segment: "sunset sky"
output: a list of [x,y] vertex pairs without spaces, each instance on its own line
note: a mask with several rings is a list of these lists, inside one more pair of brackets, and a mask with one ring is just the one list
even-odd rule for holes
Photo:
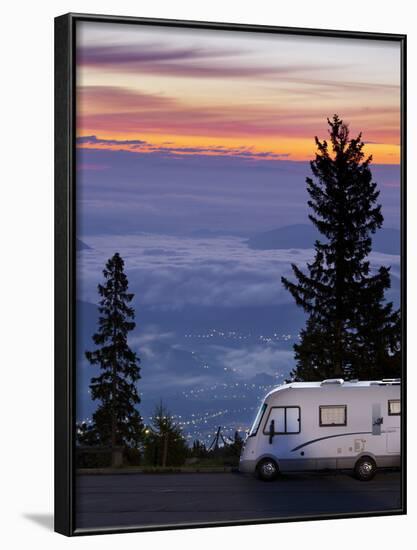
[[326,118],[336,112],[349,123],[354,133],[361,131],[376,164],[398,164],[400,152],[400,45],[393,42],[292,36],[223,31],[165,28],[85,22],[77,25],[77,103],[79,147],[167,153],[171,155],[229,155],[254,160],[279,159],[306,161],[314,156],[314,136],[326,137]]
[[[327,118],[337,112],[350,126],[353,138],[362,130],[368,153],[373,154],[372,175],[377,185],[384,218],[383,229],[375,237],[370,261],[372,270],[389,265],[392,281],[387,297],[398,305],[400,293],[400,165],[400,48],[396,42],[299,37],[241,32],[221,32],[87,22],[77,24],[77,73],[76,234],[81,243],[77,252],[77,418],[86,419],[95,410],[88,389],[94,371],[85,358],[97,320],[97,290],[105,263],[117,250],[124,259],[138,324],[129,341],[142,361],[140,411],[146,418],[161,399],[184,420],[188,437],[210,440],[220,421],[230,435],[249,426],[261,398],[294,368],[293,346],[306,319],[281,283],[281,276],[292,277],[292,262],[302,268],[313,259],[314,229],[310,221],[306,181],[315,152],[314,136],[327,138]],[[270,232],[283,236],[278,245],[270,246]],[[254,237],[261,247],[250,245]]]

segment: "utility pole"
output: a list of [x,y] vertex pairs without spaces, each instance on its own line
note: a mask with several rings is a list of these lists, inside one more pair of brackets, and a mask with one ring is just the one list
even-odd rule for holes
[[224,442],[223,436],[221,434],[221,426],[219,426],[214,438],[208,449],[209,450],[213,449],[216,450],[219,448],[219,444],[220,436]]

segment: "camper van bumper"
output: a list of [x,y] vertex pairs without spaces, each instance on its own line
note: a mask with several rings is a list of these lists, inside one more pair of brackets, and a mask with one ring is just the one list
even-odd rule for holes
[[256,469],[256,460],[249,460],[243,459],[245,460],[240,460],[239,465],[239,471],[243,473],[254,473]]

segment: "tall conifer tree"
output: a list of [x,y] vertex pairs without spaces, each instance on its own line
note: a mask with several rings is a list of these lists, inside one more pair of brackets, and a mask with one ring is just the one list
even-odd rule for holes
[[315,259],[307,265],[307,274],[293,263],[292,267],[296,283],[282,276],[283,286],[289,290],[296,302],[308,315],[306,326],[301,332],[299,343],[294,346],[297,365],[292,374],[294,378],[304,380],[317,380],[337,376],[365,378],[398,376],[400,372],[400,320],[398,311],[394,311],[393,304],[384,300],[385,291],[390,287],[389,268],[382,267],[375,273],[371,272],[368,256],[372,247],[372,235],[383,225],[383,218],[378,200],[379,192],[370,171],[371,157],[365,158],[361,134],[351,140],[348,126],[335,114],[332,120],[328,120],[329,126],[330,143],[315,138],[317,149],[315,160],[310,163],[314,178],[307,178],[308,204],[311,210],[309,217],[323,237],[315,242]]
[[140,378],[139,357],[129,346],[127,339],[128,333],[135,328],[134,310],[130,305],[134,295],[128,292],[128,280],[124,271],[124,262],[119,253],[115,253],[108,261],[103,271],[104,283],[98,285],[98,291],[100,296],[98,330],[92,339],[98,348],[93,351],[86,351],[86,357],[91,364],[100,366],[100,374],[90,380],[91,399],[101,401],[93,416],[92,433],[89,438],[97,443],[114,449],[119,446],[127,447],[137,445],[140,441],[143,427],[140,415],[136,407],[141,401],[135,384]]
[[152,425],[146,430],[148,433],[145,439],[145,449],[144,453],[146,462],[155,466],[178,466],[183,464],[189,453],[188,447],[179,424],[176,423],[174,418],[161,401],[155,409],[152,419]]

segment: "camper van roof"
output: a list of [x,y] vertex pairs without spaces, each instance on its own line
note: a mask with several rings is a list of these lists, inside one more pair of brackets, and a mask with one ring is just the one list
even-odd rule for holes
[[267,394],[270,395],[276,392],[292,388],[302,389],[313,388],[352,388],[363,387],[378,386],[401,385],[401,379],[385,379],[369,381],[363,381],[353,380],[345,381],[342,379],[327,379],[327,380],[311,382],[295,382],[285,383],[276,387]]

